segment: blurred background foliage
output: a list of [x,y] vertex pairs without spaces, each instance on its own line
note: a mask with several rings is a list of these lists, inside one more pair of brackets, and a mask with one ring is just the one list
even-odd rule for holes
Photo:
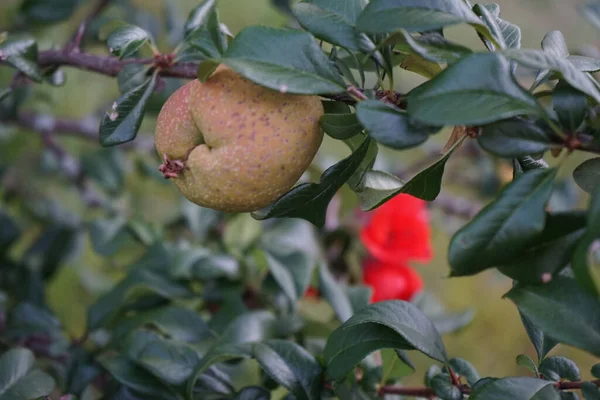
[[[480,152],[473,143],[463,147],[458,157],[453,157],[448,165],[441,197],[430,206],[435,256],[431,264],[415,266],[425,280],[427,290],[433,292],[452,310],[472,308],[477,312],[474,322],[463,330],[446,336],[445,341],[450,354],[470,360],[484,376],[505,376],[519,373],[513,358],[520,353],[535,355],[513,304],[501,297],[511,285],[510,280],[492,269],[473,278],[447,279],[446,251],[451,234],[466,222],[466,218],[488,201],[511,176],[512,169],[503,162]],[[41,135],[0,124],[0,168],[6,171],[0,186],[0,195],[10,189],[26,200],[10,203],[9,213],[18,217],[28,229],[13,251],[17,253],[27,250],[41,231],[36,222],[36,215],[52,215],[60,221],[89,221],[99,216],[97,211],[88,211],[77,190],[56,172],[56,161],[43,145]],[[60,143],[98,175],[94,182],[116,192],[125,187],[124,191],[110,200],[115,208],[140,221],[150,233],[178,217],[182,199],[173,185],[152,178],[159,161],[152,152],[136,152],[133,157],[125,157],[123,150],[102,150],[98,143],[60,135]],[[78,246],[64,268],[60,269],[52,280],[47,293],[47,300],[73,337],[81,335],[85,326],[85,308],[124,274],[124,268],[143,253],[144,247],[131,240],[114,256],[103,257],[94,250],[88,235],[57,238]],[[503,18],[521,26],[524,48],[538,48],[542,37],[550,30],[557,29],[563,32],[574,54],[583,53],[593,56],[599,54],[597,32],[579,13],[577,7],[584,0],[495,0],[500,4]],[[87,118],[92,127],[118,95],[117,80],[83,71],[65,68],[66,80],[64,86],[36,85],[24,108],[37,112],[72,118]],[[119,0],[105,13],[106,17],[124,18],[153,32],[162,51],[169,50],[189,11],[197,3],[193,0]],[[247,25],[256,24],[282,26],[289,23],[287,15],[268,0],[220,0],[219,7],[222,20],[234,34]],[[436,159],[448,136],[446,131],[416,150],[397,152],[383,149],[377,162],[387,170],[411,175]],[[87,13],[89,1],[82,4],[66,22],[50,25],[38,25],[33,29],[42,49],[62,44]],[[555,195],[550,207],[556,210],[586,204],[585,194],[566,179]],[[156,114],[167,95],[179,85],[178,81],[167,81],[165,90],[154,95],[151,113],[147,116],[136,141],[151,141]],[[342,143],[326,139],[315,164],[324,168],[349,152]],[[20,0],[1,0],[0,5],[0,32],[26,23],[15,19]],[[354,223],[356,200],[350,190],[342,190],[340,198],[342,221]],[[449,28],[449,37],[477,49],[484,47],[470,28]],[[419,76],[397,68],[396,90],[405,92],[422,80]],[[593,360],[589,355],[560,345],[556,352],[576,360],[584,372]],[[126,172],[122,178],[106,168],[107,160],[123,160]],[[0,68],[0,87],[6,87],[12,76],[12,70]],[[582,160],[572,157],[561,171],[567,177]],[[87,47],[88,51],[106,52],[105,47],[100,41],[92,41]],[[417,363],[421,371],[429,362],[423,359]],[[105,33],[97,29],[95,33],[101,37]],[[174,26],[173,33],[164,26]],[[420,373],[411,379],[420,380]]]

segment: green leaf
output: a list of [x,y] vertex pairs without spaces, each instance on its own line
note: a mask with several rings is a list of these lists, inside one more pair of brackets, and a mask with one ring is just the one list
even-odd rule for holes
[[354,26],[367,1],[363,0],[349,0],[342,2],[335,0],[306,0],[306,2],[314,4],[322,9],[333,13],[340,16]]
[[289,390],[297,400],[316,400],[320,399],[322,369],[316,359],[303,348],[296,344],[290,341],[273,339],[260,343],[255,343],[253,351],[255,357],[265,372],[273,379],[282,386]]
[[600,185],[598,185],[592,194],[589,207],[587,221],[587,229],[584,236],[578,243],[572,258],[572,267],[574,274],[580,285],[596,296],[600,296]]
[[144,269],[136,269],[131,273],[114,288],[102,297],[94,304],[90,308],[88,314],[88,327],[91,331],[97,329],[110,323],[115,316],[119,314],[124,307],[133,301],[145,295],[154,294],[166,299],[186,298],[191,295],[190,291],[184,286],[178,283],[171,282],[165,279],[165,277],[151,271]]
[[116,149],[113,148],[109,149],[101,149],[91,153],[83,154],[81,163],[84,173],[97,183],[104,189],[113,194],[117,194],[123,189],[124,183],[124,175],[123,166],[125,161],[120,152]]
[[181,206],[181,213],[185,221],[187,226],[195,236],[197,240],[202,241],[212,226],[214,226],[219,219],[220,215],[218,211],[209,208],[201,207],[183,198]]
[[396,177],[381,171],[368,171],[365,175],[363,188],[357,192],[360,198],[360,206],[362,210],[369,211],[378,207],[396,195],[401,193],[405,193],[427,201],[432,201],[436,199],[440,192],[441,188],[441,184],[446,163],[454,151],[462,141],[460,141],[453,147],[439,160],[416,175],[409,182],[404,183]]
[[131,25],[125,25],[117,28],[110,34],[107,40],[107,44],[111,53],[117,56],[121,59],[133,56],[145,43],[150,43],[152,39],[149,32],[139,27]]
[[415,118],[434,125],[441,125],[445,124],[454,125],[462,124],[466,125],[485,124],[519,115],[530,115],[541,116],[545,114],[535,99],[524,90],[514,79],[510,71],[510,64],[505,58],[493,53],[479,53],[465,57],[460,61],[450,66],[436,77],[411,91],[408,98],[408,114]]
[[515,48],[517,49],[521,47],[521,31],[519,27],[500,18],[500,7],[496,4],[487,4],[482,6],[487,9],[495,19],[495,22],[499,29],[503,40],[507,48]]
[[156,84],[157,77],[155,73],[141,85],[124,94],[115,101],[110,112],[104,115],[100,124],[99,132],[101,145],[106,146],[112,146],[124,143],[133,140],[136,136],[141,125],[147,103],[150,96],[153,92]]
[[320,227],[324,226],[327,207],[332,198],[335,194],[351,177],[360,165],[366,154],[371,141],[368,139],[363,141],[360,148],[348,157],[329,168],[323,173],[320,179],[320,183],[306,183],[295,187],[270,206],[252,214],[253,217],[260,220],[270,218],[278,218],[282,217],[293,218],[302,218]]
[[574,279],[559,275],[547,284],[539,286],[519,284],[512,288],[505,296],[515,303],[521,313],[542,331],[558,341],[581,349],[596,355],[600,355],[600,301],[581,289]]
[[302,27],[311,33],[316,37],[329,43],[355,51],[360,49],[358,38],[359,33],[355,30],[351,22],[346,20],[344,16],[328,10],[323,9],[314,4],[308,3],[297,3],[292,6],[293,13]]
[[458,387],[454,386],[450,380],[448,375],[444,374],[438,374],[431,379],[430,382],[431,387],[439,398],[445,400],[459,400],[463,398],[461,391]]
[[260,237],[262,233],[262,227],[260,222],[252,218],[247,214],[240,214],[233,217],[227,224],[223,233],[223,242],[227,250],[234,256],[242,256]]
[[195,247],[188,249],[181,249],[173,251],[174,258],[170,269],[171,274],[174,278],[185,279],[212,280],[222,278],[235,279],[240,276],[240,265],[236,258],[228,254],[224,254],[214,253],[207,249]]
[[232,42],[221,61],[240,74],[256,83],[284,93],[311,94],[339,93],[345,91],[345,83],[331,62],[320,48],[313,37],[308,33],[295,30],[263,27],[248,27],[241,31]]
[[559,30],[555,30],[547,33],[543,39],[541,45],[542,49],[552,55],[559,58],[567,58],[569,55],[568,45],[567,44],[563,34]]
[[357,28],[361,31],[372,33],[386,33],[395,31],[401,28],[411,32],[430,31],[437,30],[452,25],[466,23],[476,26],[482,27],[482,22],[462,0],[405,0],[401,2],[394,0],[371,0],[360,15],[357,21]]
[[517,365],[521,366],[526,368],[537,376],[539,377],[539,372],[536,364],[528,355],[524,354],[520,354],[516,357],[516,361]]
[[482,133],[477,139],[482,148],[495,155],[508,158],[524,156],[542,153],[553,147],[558,147],[559,145],[555,144],[550,134],[539,125],[524,119],[518,118],[510,119],[499,121],[484,126]]
[[525,328],[529,338],[533,345],[535,349],[538,356],[538,360],[541,361],[559,342],[551,338],[541,329],[532,323],[523,313],[519,312],[522,322]]
[[123,218],[118,216],[110,219],[96,219],[90,223],[90,237],[94,251],[103,256],[109,256],[114,254],[120,250],[127,242],[129,235],[127,228],[127,221]]
[[19,238],[21,234],[21,230],[15,222],[8,214],[4,213],[2,209],[0,209],[0,225],[2,228],[0,231],[0,254]]
[[528,172],[520,176],[503,190],[494,202],[485,207],[471,222],[459,230],[453,237],[450,244],[448,257],[452,276],[473,275],[485,269],[505,262],[509,254],[522,250],[528,247],[537,236],[543,231],[546,219],[545,208],[551,192],[556,173],[556,169],[541,169]]
[[284,293],[294,305],[300,297],[302,297],[309,283],[314,264],[310,263],[304,262],[304,255],[300,252],[293,252],[286,254],[279,254],[272,252],[266,252],[266,258],[268,267],[271,274]]
[[560,381],[565,379],[573,382],[580,381],[581,377],[579,369],[574,361],[560,356],[552,356],[547,358],[546,358],[540,363],[539,370],[544,376],[550,380],[556,381]]
[[124,355],[107,353],[98,358],[99,363],[120,383],[140,393],[152,396],[156,396],[161,399],[168,400],[180,400],[180,397],[151,374],[138,366]]
[[[538,398],[546,400],[560,400],[559,392],[553,387],[553,382],[535,378],[527,377],[510,377],[508,378],[498,379],[485,384],[480,390],[474,390],[469,399],[472,400],[498,400],[511,399],[528,400]],[[536,395],[541,395],[543,390],[544,397],[536,397]],[[547,391],[548,386],[551,390]]]
[[271,393],[266,389],[261,387],[255,386],[251,386],[244,388],[235,396],[234,400],[271,400]]
[[450,367],[459,375],[467,379],[468,384],[472,386],[480,379],[480,375],[472,364],[468,361],[461,358],[453,358],[449,360]]
[[[496,16],[486,7],[477,3],[473,8],[473,10],[481,19],[488,28],[491,34],[494,38],[500,49],[505,49],[507,46],[504,40],[504,36],[502,30],[499,25]],[[496,47],[492,42],[482,35],[482,38],[486,46],[490,51],[494,51]]]
[[585,161],[576,168],[573,173],[573,177],[575,181],[582,189],[591,194],[595,189],[600,186],[600,157],[591,159]]
[[264,310],[260,311],[252,311],[240,314],[240,313],[229,323],[221,336],[221,343],[235,343],[256,342],[265,340],[274,337],[277,329],[277,318],[269,311]]
[[544,230],[522,251],[512,253],[511,260],[503,263],[498,269],[504,274],[519,282],[538,283],[543,283],[562,270],[569,263],[578,241],[584,233],[585,219],[583,213],[548,213]]
[[143,326],[151,326],[158,331],[171,338],[180,342],[195,343],[214,337],[207,324],[198,313],[184,307],[172,305],[162,307],[139,313],[133,316],[120,320],[118,325],[112,331],[112,335],[111,340],[116,343],[124,339],[125,336],[132,331]]
[[600,400],[600,389],[597,385],[592,382],[583,382],[581,386],[581,391],[583,395],[586,400]]
[[361,124],[364,126],[371,137],[381,144],[396,149],[404,149],[416,146],[426,141],[432,133],[439,131],[441,127],[434,127],[412,122],[406,112],[394,106],[375,100],[366,100],[359,103],[356,109],[356,114]]
[[345,114],[324,114],[320,119],[320,124],[324,131],[330,136],[335,139],[342,140],[350,138],[360,133],[364,129],[360,122],[359,122],[356,114],[349,113]]
[[148,78],[147,74],[148,72],[148,67],[144,65],[138,64],[125,64],[117,76],[117,80],[119,88],[120,93],[124,94],[130,91],[143,84]]
[[165,339],[150,331],[138,330],[128,337],[123,346],[129,358],[137,364],[165,383],[175,385],[181,385],[189,378],[199,361],[199,358],[194,348],[186,344]]
[[404,30],[400,31],[391,35],[385,42],[396,43],[395,49],[404,53],[415,53],[427,60],[438,63],[444,63],[451,64],[456,62],[464,57],[473,53],[471,49],[449,41],[440,34],[436,32],[430,32],[414,37]]
[[36,23],[42,23],[47,24],[59,22],[70,17],[77,8],[81,0],[54,0],[50,1],[46,0],[26,0],[21,3],[20,12],[28,21]]
[[596,378],[600,378],[600,363],[593,365],[590,371],[593,377],[594,376]]
[[596,72],[600,70],[600,60],[593,58],[581,56],[574,55],[570,55],[566,58],[579,70],[585,72]]
[[35,398],[48,395],[53,391],[55,384],[51,376],[37,369],[33,369],[35,360],[35,356],[30,350],[23,348],[14,348],[5,352],[0,358],[0,400],[19,400]]
[[327,364],[327,375],[334,380],[342,380],[350,370],[370,353],[381,348],[391,348],[411,350],[417,350],[430,357],[439,361],[443,361],[447,358],[444,345],[438,332],[433,325],[414,305],[401,301],[394,300],[375,303],[359,311],[332,333],[328,339],[324,352],[325,360]]
[[504,50],[503,54],[510,59],[520,64],[530,68],[547,70],[559,73],[562,77],[569,85],[593,98],[600,103],[600,91],[597,85],[591,76],[579,70],[569,61],[547,51],[523,49],[513,50]]
[[4,41],[0,41],[0,61],[5,61],[28,77],[37,82],[41,82],[43,78],[37,64],[38,58],[38,46],[36,41],[31,35],[14,35],[10,34]]
[[588,103],[587,98],[584,94],[568,85],[564,81],[560,81],[553,90],[552,97],[552,104],[554,109],[563,128],[569,132],[574,132],[581,126],[585,119],[588,111]]
[[220,64],[218,61],[210,60],[206,60],[199,63],[197,71],[197,75],[199,82],[205,82],[209,78]]
[[323,262],[321,262],[318,269],[319,283],[319,290],[321,295],[332,307],[338,319],[342,322],[344,322],[352,316],[353,312],[352,305],[348,296],[339,283],[335,281],[334,277],[331,273],[327,264]]
[[204,26],[207,22],[211,13],[213,13],[216,7],[216,0],[202,0],[196,7],[192,9],[184,26],[184,36],[188,37],[187,36],[191,33],[198,30]]

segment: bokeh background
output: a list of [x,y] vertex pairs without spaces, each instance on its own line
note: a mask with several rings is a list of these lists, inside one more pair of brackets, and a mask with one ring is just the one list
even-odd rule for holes
[[[507,163],[482,153],[474,145],[466,145],[448,163],[442,196],[430,206],[435,258],[430,264],[414,266],[425,279],[427,289],[437,295],[450,310],[461,311],[472,307],[477,316],[468,327],[444,337],[450,354],[468,359],[485,375],[523,374],[514,363],[518,353],[535,354],[528,340],[515,307],[501,296],[510,288],[511,281],[493,270],[471,278],[449,279],[446,258],[447,246],[452,233],[493,196],[510,177],[512,172]],[[59,214],[64,218],[94,218],[93,212],[87,211],[77,192],[57,176],[51,155],[44,152],[39,135],[0,123],[0,163],[10,169],[1,184],[0,192],[8,186],[19,191],[26,200],[17,207],[38,207],[38,212]],[[81,333],[85,324],[85,307],[122,275],[125,266],[140,255],[142,250],[133,243],[115,257],[99,257],[85,236],[79,252],[53,280],[48,294],[50,303],[74,337]],[[503,18],[519,25],[522,29],[523,47],[537,48],[547,31],[557,29],[563,32],[573,53],[597,54],[600,44],[599,33],[584,17],[577,8],[584,0],[498,0]],[[118,95],[117,80],[73,69],[65,69],[67,79],[64,86],[37,85],[25,108],[62,117],[77,118],[101,115]],[[135,161],[128,160],[124,194],[114,205],[143,221],[149,221],[159,227],[173,218],[182,199],[172,185],[161,183],[142,174],[144,165],[154,167],[157,161],[149,155],[139,155]],[[110,12],[148,29],[161,39],[158,44],[163,52],[171,48],[163,22],[180,27],[190,9],[196,4],[196,0],[116,0]],[[281,26],[289,23],[288,17],[268,0],[220,0],[221,19],[234,34],[247,25],[257,24]],[[419,150],[396,152],[383,149],[378,160],[380,167],[409,177],[437,158],[450,132],[444,131]],[[82,6],[68,22],[33,29],[42,49],[62,44],[86,14],[86,6]],[[558,188],[550,206],[555,210],[583,206],[587,200],[584,194],[567,179]],[[318,166],[328,166],[349,152],[341,142],[326,140],[316,160]],[[99,144],[62,136],[59,141],[74,155],[84,157],[99,150]],[[0,5],[0,32],[12,29],[20,0],[1,0]],[[484,50],[474,31],[464,27],[448,29],[448,37],[475,48]],[[398,69],[396,75],[396,90],[404,92],[422,81],[417,75]],[[584,372],[594,361],[592,357],[571,348],[562,346],[552,351],[578,360]],[[342,190],[341,197],[342,222],[352,220],[356,202],[349,190]],[[156,116],[151,114],[144,121],[138,140],[151,140]],[[582,158],[569,160],[560,170],[566,178]],[[12,71],[0,67],[0,88],[9,84]],[[90,51],[103,53],[107,50],[97,42],[89,47]],[[21,251],[29,246],[26,238],[15,251]],[[33,239],[37,233],[33,227],[27,236]],[[418,360],[422,373],[427,360]],[[161,104],[157,98],[154,107],[156,112]],[[521,77],[525,82],[532,77],[525,74]],[[419,374],[410,380],[421,381]],[[137,11],[126,12],[133,5]]]

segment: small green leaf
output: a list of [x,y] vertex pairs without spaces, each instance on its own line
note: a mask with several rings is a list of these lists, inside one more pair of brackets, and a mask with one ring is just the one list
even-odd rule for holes
[[197,77],[201,82],[205,82],[212,74],[220,64],[218,61],[210,60],[206,60],[199,63],[197,71]]
[[[411,91],[408,98],[408,113],[413,117],[427,123],[435,125],[467,125],[484,124],[520,115],[530,115],[541,116],[545,114],[534,97],[528,94],[514,79],[510,70],[510,64],[505,58],[493,53],[479,53],[465,57],[460,61],[450,66],[436,77]],[[477,91],[476,97],[472,94]]]
[[105,189],[112,194],[117,194],[123,189],[124,183],[124,175],[123,166],[125,161],[122,156],[121,152],[114,148],[109,149],[101,149],[92,153],[88,153],[83,155],[81,162],[82,167],[85,174]]
[[2,228],[0,231],[0,254],[19,238],[21,234],[21,230],[15,222],[8,214],[4,213],[2,209],[0,209],[0,225]]
[[470,400],[492,400],[509,399],[530,400],[536,398],[542,398],[545,400],[560,400],[559,392],[555,389],[552,382],[540,379],[528,377],[509,377],[488,382],[478,390],[474,390],[470,397]]
[[555,144],[551,135],[539,125],[524,119],[518,118],[512,118],[506,120],[498,121],[483,127],[482,133],[477,139],[479,144],[487,151],[495,155],[508,158],[524,156],[542,153],[553,147],[558,147],[560,144]]
[[[473,8],[473,10],[482,20],[488,28],[491,34],[494,38],[500,49],[505,49],[507,45],[504,40],[504,36],[501,28],[498,23],[498,20],[494,14],[486,7],[477,3]],[[486,46],[490,51],[494,51],[497,48],[494,44],[482,35],[482,37]]]
[[157,78],[156,73],[141,85],[122,95],[113,105],[111,110],[104,115],[100,124],[99,132],[101,145],[106,146],[112,146],[124,143],[135,139],[142,122],[146,106],[150,97],[154,90]]
[[0,61],[5,61],[34,81],[39,82],[43,80],[40,70],[37,64],[38,58],[38,48],[36,40],[32,37],[28,35],[14,35],[10,34],[4,41],[0,41]]
[[204,26],[207,22],[209,18],[210,14],[214,12],[216,5],[216,0],[202,0],[197,6],[192,9],[184,26],[184,36],[188,37],[187,36],[191,33],[198,30]]
[[119,88],[120,93],[124,94],[131,91],[137,87],[143,84],[147,81],[148,77],[147,75],[148,71],[148,67],[144,65],[138,64],[125,64],[117,76],[117,80]]
[[34,354],[28,349],[22,348],[14,348],[5,352],[0,358],[0,400],[19,400],[36,398],[48,395],[52,392],[55,386],[54,380],[48,374],[37,369],[33,369],[35,358]]
[[344,322],[352,316],[353,312],[353,308],[348,295],[341,287],[340,283],[336,282],[334,277],[331,273],[326,263],[322,262],[319,265],[318,273],[319,279],[319,290],[321,295],[332,307],[338,319],[342,322]]
[[573,177],[575,181],[582,189],[591,194],[595,189],[600,186],[600,157],[591,159],[585,161],[576,168],[573,173]]
[[593,365],[590,371],[593,377],[594,376],[596,378],[600,378],[600,363]]
[[386,33],[395,31],[401,28],[411,32],[431,31],[457,24],[466,23],[476,26],[483,27],[482,22],[462,0],[429,0],[425,2],[421,0],[405,0],[401,2],[394,0],[371,0],[360,15],[357,21],[357,28],[361,31],[372,33]]
[[262,233],[262,227],[260,222],[252,218],[247,214],[240,214],[233,217],[227,224],[223,233],[223,243],[231,254],[240,256],[254,244],[260,237]]
[[81,0],[55,0],[51,1],[43,0],[26,0],[21,3],[20,12],[29,22],[47,24],[57,23],[70,17],[77,8]]
[[515,303],[521,313],[531,321],[531,323],[556,340],[589,352],[595,355],[600,355],[600,319],[597,315],[600,311],[600,301],[581,289],[574,279],[562,276],[553,278],[549,283],[539,286],[518,284],[509,291],[505,296]]
[[323,226],[325,222],[325,218],[327,207],[333,196],[354,173],[361,163],[366,154],[371,141],[367,139],[362,144],[358,150],[348,157],[326,170],[321,177],[320,183],[308,183],[302,184],[294,188],[270,206],[260,211],[253,213],[253,217],[260,220],[270,218],[280,217],[295,218],[302,218],[307,220],[318,226]]
[[595,383],[591,382],[583,382],[581,386],[581,391],[583,395],[586,400],[600,400],[600,389]]
[[588,110],[588,103],[587,98],[584,94],[568,85],[564,81],[560,81],[554,89],[552,96],[552,104],[554,109],[563,128],[568,132],[575,132],[585,120]]
[[600,90],[591,76],[579,70],[569,61],[554,54],[547,51],[523,49],[513,50],[504,50],[503,54],[510,59],[520,64],[530,68],[546,70],[552,71],[560,74],[565,81],[569,83],[569,85],[593,98],[600,103]]
[[595,58],[573,55],[569,55],[567,58],[577,69],[583,72],[596,72],[600,70],[600,60]]
[[500,7],[496,4],[487,4],[482,7],[487,9],[492,15],[495,19],[495,22],[499,29],[503,40],[507,48],[515,48],[517,49],[521,47],[521,31],[519,27],[500,18]]
[[547,33],[543,39],[541,45],[542,49],[552,55],[559,58],[567,58],[569,55],[568,45],[567,44],[563,34],[559,30],[555,30]]
[[539,361],[543,360],[546,355],[559,343],[550,337],[541,329],[535,325],[521,312],[519,312],[522,322],[525,328],[529,338],[533,345],[535,349],[538,356]]
[[550,380],[556,381],[560,381],[564,379],[574,382],[582,380],[579,369],[574,361],[561,356],[552,356],[544,359],[540,364],[539,369],[540,373]]
[[271,400],[271,393],[266,389],[262,387],[254,386],[244,387],[235,397],[234,400]]
[[463,398],[463,396],[459,388],[453,385],[448,375],[444,374],[438,374],[431,379],[430,382],[431,387],[435,392],[438,397],[443,400],[459,400]]
[[316,37],[329,43],[355,51],[359,49],[358,33],[354,28],[351,21],[346,20],[344,16],[328,10],[323,9],[314,4],[308,3],[297,3],[292,6],[293,12],[301,26]]
[[543,231],[546,219],[545,208],[551,192],[556,173],[556,169],[541,169],[528,172],[520,176],[503,190],[494,202],[485,207],[471,222],[459,230],[453,237],[450,244],[448,257],[452,276],[460,276],[476,274],[487,268],[503,263],[507,258],[508,254],[527,248],[536,237]]
[[318,45],[313,37],[308,33],[295,30],[263,27],[249,27],[240,32],[232,42],[223,57],[222,62],[245,77],[259,84],[278,91],[300,94],[314,94],[339,93],[346,90],[346,85],[332,63]]
[[438,332],[432,323],[413,304],[395,300],[375,303],[359,311],[332,333],[328,339],[324,354],[327,365],[327,375],[334,380],[342,380],[350,370],[370,353],[381,348],[391,348],[411,350],[417,350],[436,360],[443,361],[447,358],[444,345]]
[[450,367],[459,375],[467,379],[468,384],[472,386],[481,378],[479,374],[473,365],[468,361],[461,358],[453,358],[449,360]]
[[150,43],[152,39],[149,32],[139,27],[131,25],[125,25],[117,28],[110,34],[107,40],[107,44],[111,53],[118,56],[121,59],[133,56],[145,43]]
[[516,357],[516,361],[517,365],[527,368],[530,371],[536,375],[536,377],[539,377],[539,372],[536,364],[528,355],[524,354],[520,354]]
[[335,139],[342,140],[348,139],[360,133],[364,128],[358,120],[357,115],[352,113],[345,114],[324,114],[320,119],[320,124],[324,131],[330,136]]
[[409,115],[404,111],[394,106],[375,100],[366,100],[359,103],[356,109],[356,114],[360,122],[366,129],[370,136],[379,143],[394,149],[404,149],[416,146],[424,142],[428,139],[430,134],[435,133],[441,129],[441,127],[429,126],[411,121]]
[[410,53],[414,52],[430,62],[453,64],[466,56],[473,53],[471,49],[449,41],[440,34],[436,32],[430,32],[414,37],[404,30],[400,31],[391,35],[386,42],[396,43],[395,49],[404,53]]
[[600,185],[598,185],[592,194],[589,207],[587,221],[587,229],[584,236],[578,243],[573,256],[571,265],[575,276],[581,286],[596,296],[600,296]]
[[90,223],[90,237],[94,251],[101,255],[108,256],[112,255],[119,251],[127,242],[126,241],[129,236],[127,229],[127,221],[121,217],[113,217],[115,218],[103,219],[96,219]]

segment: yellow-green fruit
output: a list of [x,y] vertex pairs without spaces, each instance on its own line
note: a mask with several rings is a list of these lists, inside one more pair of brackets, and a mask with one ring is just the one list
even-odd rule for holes
[[188,83],[173,94],[164,105],[158,117],[155,140],[156,149],[161,157],[166,157],[169,161],[180,160],[186,165],[172,180],[186,198],[199,205],[227,212],[244,212],[257,210],[270,204],[290,189],[298,180],[311,163],[323,139],[323,134],[318,121],[324,111],[319,97],[288,94],[274,91],[251,82],[225,66],[220,66],[204,84],[197,80]]

